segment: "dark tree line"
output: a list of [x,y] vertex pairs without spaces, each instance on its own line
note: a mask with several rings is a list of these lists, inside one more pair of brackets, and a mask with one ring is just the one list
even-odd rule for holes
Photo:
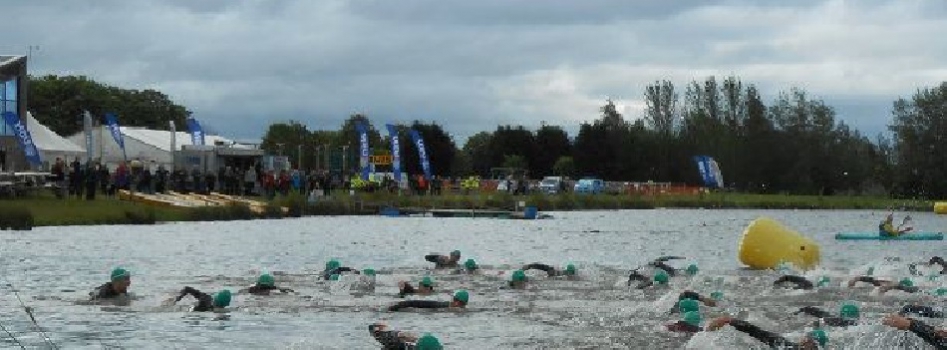
[[38,121],[60,135],[72,135],[82,130],[82,114],[87,110],[101,122],[104,114],[109,112],[116,113],[121,125],[136,126],[167,130],[169,120],[173,120],[179,128],[183,128],[187,117],[191,114],[185,107],[173,103],[168,96],[158,91],[149,89],[142,90],[124,89],[96,82],[83,76],[61,76],[50,75],[39,77],[30,77],[28,88],[28,101],[29,109]]

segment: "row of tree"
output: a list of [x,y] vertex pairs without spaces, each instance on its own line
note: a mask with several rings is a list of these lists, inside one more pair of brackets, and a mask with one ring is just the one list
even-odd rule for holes
[[[735,77],[711,78],[690,82],[681,89],[668,81],[656,81],[644,90],[645,116],[629,122],[610,100],[604,103],[597,118],[580,125],[578,134],[571,138],[562,127],[543,124],[533,131],[523,126],[506,125],[472,135],[461,149],[439,124],[418,121],[396,127],[401,141],[402,168],[408,173],[421,173],[417,152],[407,131],[412,127],[422,133],[435,174],[443,176],[489,175],[493,167],[525,168],[534,179],[545,175],[596,176],[610,180],[682,182],[696,184],[700,181],[692,156],[709,154],[719,162],[728,188],[752,192],[822,194],[837,193],[888,193],[899,196],[946,198],[947,190],[947,84],[917,91],[910,99],[899,99],[893,105],[892,139],[880,135],[873,141],[837,119],[833,107],[797,88],[785,91],[767,105],[756,87]],[[110,110],[120,115],[125,125],[165,129],[169,119],[182,125],[191,113],[156,90],[127,90],[98,83],[84,77],[48,76],[30,79],[29,108],[40,121],[61,135],[80,132],[83,109],[98,115]],[[270,153],[287,155],[304,169],[355,168],[357,163],[357,121],[370,125],[370,143],[375,154],[389,154],[390,143],[387,130],[377,128],[366,115],[353,115],[337,130],[310,130],[301,122],[272,123],[264,136],[262,146]]]
[[118,115],[123,125],[136,126],[167,130],[169,120],[173,120],[180,128],[184,127],[186,118],[192,113],[184,107],[173,103],[168,96],[158,91],[150,89],[140,90],[119,88],[100,83],[83,76],[62,76],[49,75],[40,77],[30,77],[28,88],[28,108],[39,121],[60,135],[72,135],[82,130],[82,116],[84,111],[89,111],[92,115],[101,116],[108,112]]

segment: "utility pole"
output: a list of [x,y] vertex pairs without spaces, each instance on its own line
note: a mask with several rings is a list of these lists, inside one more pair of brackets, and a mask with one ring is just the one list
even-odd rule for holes
[[349,146],[348,144],[342,146],[342,170],[343,174],[347,173],[348,171],[346,164],[347,162],[347,150]]
[[302,165],[303,151],[303,146],[304,145],[300,144],[297,146],[298,156],[297,169],[303,169]]

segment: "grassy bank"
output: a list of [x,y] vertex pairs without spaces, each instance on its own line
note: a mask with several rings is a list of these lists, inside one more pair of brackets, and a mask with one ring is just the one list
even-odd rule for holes
[[[25,229],[29,227],[41,226],[132,224],[150,224],[169,221],[215,221],[291,217],[317,215],[377,215],[383,207],[439,209],[494,209],[513,210],[520,201],[529,206],[535,206],[541,211],[603,210],[624,209],[681,208],[767,209],[874,209],[883,210],[932,211],[932,201],[898,200],[879,197],[849,196],[801,196],[716,193],[693,196],[670,196],[648,197],[621,195],[576,195],[572,194],[515,196],[497,193],[452,194],[439,196],[401,196],[383,193],[357,195],[339,194],[308,204],[302,196],[278,197],[264,213],[254,213],[244,206],[192,208],[161,207],[110,198],[99,198],[93,201],[74,199],[62,200],[44,196],[0,201],[0,227]],[[279,206],[290,208],[288,213],[281,213]]]
[[245,220],[264,218],[280,218],[288,215],[283,213],[275,205],[267,208],[263,213],[254,213],[248,207],[239,205],[215,207],[189,208],[158,206],[153,206],[131,201],[124,201],[114,198],[98,198],[92,201],[77,199],[57,199],[50,196],[40,196],[33,198],[23,198],[0,201],[0,228],[26,229],[39,226],[94,225],[113,225],[117,224],[132,225],[174,221],[212,221]]

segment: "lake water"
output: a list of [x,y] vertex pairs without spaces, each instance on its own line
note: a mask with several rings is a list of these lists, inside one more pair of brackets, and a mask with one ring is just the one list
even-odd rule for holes
[[[839,231],[874,231],[885,212],[869,211],[655,210],[552,213],[555,219],[534,221],[475,219],[336,217],[206,223],[179,223],[145,226],[55,227],[0,233],[1,324],[28,348],[45,346],[12,290],[34,311],[37,321],[59,348],[200,349],[379,349],[365,326],[381,319],[396,329],[437,335],[447,349],[763,348],[759,343],[733,330],[701,334],[692,338],[663,331],[663,325],[678,320],[666,313],[681,290],[691,289],[706,295],[717,289],[724,293],[723,307],[703,308],[705,319],[725,314],[738,314],[767,329],[782,332],[794,340],[813,319],[789,314],[800,306],[815,305],[834,311],[842,299],[860,302],[865,325],[830,332],[832,347],[845,349],[925,347],[915,336],[880,326],[880,318],[908,302],[934,303],[928,297],[893,293],[878,295],[873,289],[838,287],[844,278],[876,266],[875,276],[906,277],[906,264],[944,254],[945,242],[834,241],[833,234]],[[831,276],[834,286],[813,293],[772,288],[775,272],[743,270],[737,260],[737,244],[746,225],[759,215],[769,216],[821,243],[822,267],[807,276]],[[216,319],[213,313],[187,313],[191,298],[174,307],[161,304],[186,285],[211,293],[226,287],[234,291],[252,284],[263,269],[275,273],[278,285],[295,289],[298,294],[263,297],[236,295],[228,319]],[[397,280],[416,281],[428,273],[435,278],[439,293],[426,299],[450,300],[450,291],[464,287],[472,293],[467,312],[383,312],[383,308],[397,301]],[[629,270],[662,255],[682,255],[701,266],[697,277],[672,277],[670,289],[641,291],[625,286]],[[128,306],[87,305],[88,291],[107,280],[109,271],[117,265],[132,270],[134,301]],[[532,271],[533,288],[520,291],[500,290],[511,270],[531,261],[554,265],[577,264],[582,281],[550,280]],[[316,276],[330,257],[357,269],[372,267],[379,271],[377,291],[366,295],[348,290],[352,276],[333,282],[319,281]],[[474,258],[487,270],[483,276],[465,276],[430,270],[422,256],[432,252],[446,253],[456,248],[463,252],[463,259]],[[947,218],[915,212],[914,225],[919,231],[945,231]],[[928,290],[944,283],[918,277],[916,283]],[[1,330],[2,347],[19,347]]]

